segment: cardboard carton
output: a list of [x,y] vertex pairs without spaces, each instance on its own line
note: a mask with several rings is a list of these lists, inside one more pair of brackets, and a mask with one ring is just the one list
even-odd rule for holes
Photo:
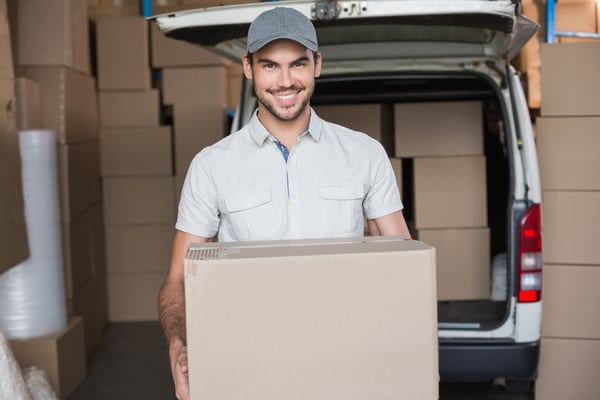
[[100,164],[99,143],[97,139],[84,142],[57,145],[58,174],[61,215],[62,222],[70,222],[90,207],[102,200],[102,193],[100,175]]
[[40,88],[38,83],[28,78],[15,78],[15,92],[17,104],[17,126],[19,130],[30,129],[40,129],[42,125],[40,95]]
[[545,191],[542,198],[543,244],[543,257],[545,263],[564,264],[600,265],[600,250],[597,239],[600,235],[600,210],[598,206],[600,202],[600,191]]
[[275,399],[356,399],[379,398],[438,399],[437,318],[435,288],[435,251],[424,243],[393,237],[360,238],[234,243],[192,244],[185,258],[185,275],[190,392],[192,399],[214,398]]
[[11,36],[9,28],[9,18],[6,0],[1,0],[0,3],[0,79],[13,79],[14,77],[13,58],[11,44]]
[[13,165],[0,165],[0,211],[0,247],[0,274],[20,263],[29,257],[29,248],[24,211],[23,191],[22,187],[21,168],[20,164]]
[[439,301],[450,300],[490,299],[490,233],[488,228],[475,228],[473,229],[430,229],[418,230],[418,239],[430,245],[436,249],[437,261],[437,296]]
[[466,228],[487,227],[486,165],[484,156],[465,156],[463,157],[446,157],[414,158],[414,189],[415,225],[417,229],[438,228]]
[[13,0],[10,5],[16,9],[12,12],[16,19],[11,20],[11,30],[15,38],[15,63],[20,66],[67,66],[87,74],[91,72],[89,36],[89,26],[87,16],[87,3],[79,0],[62,0],[50,2],[43,0]]
[[537,146],[539,158],[540,176],[543,190],[600,190],[600,180],[598,174],[600,170],[600,158],[597,150],[600,146],[600,136],[598,132],[600,128],[600,116],[596,117],[542,117],[537,119]]
[[165,279],[166,272],[162,273],[139,273],[117,274],[112,273],[108,275],[108,317],[110,322],[141,321],[158,321],[158,309],[157,304],[159,291]]
[[109,273],[147,273],[164,272],[168,270],[171,254],[171,248],[175,231],[173,225],[164,224],[160,225],[126,226],[106,226],[106,245],[107,269]]
[[156,88],[152,90],[120,91],[103,91],[98,94],[99,103],[100,125],[103,128],[116,127],[156,127],[160,125],[160,109],[159,92]]
[[0,165],[12,165],[20,163],[20,158],[18,134],[16,121],[17,117],[15,93],[15,84],[13,79],[0,79]]
[[378,104],[349,104],[347,105],[319,105],[313,107],[316,113],[322,118],[327,121],[344,126],[350,129],[365,133],[381,142],[383,133],[382,105]]
[[213,144],[225,136],[227,124],[227,72],[225,67],[221,66],[205,67],[169,68],[163,69],[163,104],[173,106],[175,175],[185,175],[193,157],[205,147]]
[[535,386],[535,400],[561,400],[569,398],[585,400],[592,400],[600,398],[600,385],[598,385],[598,360],[600,360],[600,340],[582,340],[563,338],[542,338],[538,373],[538,377]]
[[463,102],[451,102],[399,103],[394,105],[395,147],[395,157],[403,157],[446,156],[483,155],[483,123],[482,104],[478,101],[465,101]]
[[54,130],[60,143],[68,143],[79,142],[98,138],[98,117],[96,89],[96,82],[94,77],[68,67],[21,67],[17,68],[17,76],[30,78],[38,83],[40,87],[42,119],[42,128]]
[[175,224],[175,218],[173,176],[152,176],[150,177],[119,177],[103,178],[103,198],[105,221],[105,225],[159,224]]
[[590,43],[573,43],[545,44],[541,45],[542,69],[542,77],[541,81],[542,93],[542,101],[541,112],[542,116],[600,116],[600,80],[597,73],[600,69],[600,40]]
[[65,329],[56,333],[22,340],[10,340],[9,344],[16,359],[22,369],[32,366],[36,366],[45,370],[49,381],[61,400],[66,400],[86,377],[87,373],[84,339],[84,329],[82,317],[74,316]]
[[172,137],[170,125],[159,127],[143,127],[105,128],[101,129],[100,138],[101,172],[103,177],[118,176],[169,176],[173,174]]
[[97,70],[98,74],[98,90],[151,90],[151,72],[149,58],[149,41],[148,22],[142,16],[128,16],[126,17],[100,17],[96,21]]
[[543,305],[542,336],[547,337],[593,339],[600,339],[600,316],[597,310],[597,306],[600,302],[600,270],[599,266],[552,265],[544,264],[543,295],[544,307]]

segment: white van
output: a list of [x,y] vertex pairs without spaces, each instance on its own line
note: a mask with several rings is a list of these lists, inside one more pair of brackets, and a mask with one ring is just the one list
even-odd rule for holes
[[[458,187],[469,186],[483,198],[484,221],[475,225],[485,234],[472,236],[478,241],[452,241],[474,226],[449,226],[439,222],[439,232],[446,234],[457,232],[456,238],[431,243],[438,249],[438,287],[450,282],[459,287],[455,294],[440,298],[438,305],[440,374],[442,381],[490,381],[500,377],[508,383],[527,388],[536,376],[540,340],[542,259],[541,254],[540,185],[535,145],[529,112],[519,76],[509,63],[540,26],[521,15],[521,3],[517,0],[365,0],[361,1],[303,1],[267,2],[200,9],[153,17],[166,36],[208,46],[238,62],[245,51],[245,36],[250,22],[261,12],[278,5],[296,8],[312,19],[316,28],[324,63],[311,104],[319,115],[332,106],[341,107],[375,105],[382,130],[380,139],[392,158],[408,146],[401,133],[414,129],[412,139],[436,149],[400,156],[402,193],[406,218],[418,240],[427,235],[416,217],[423,212],[417,170],[424,161],[462,155],[455,147],[478,148],[480,162],[476,172],[484,178],[478,186],[468,179],[472,174],[450,176],[450,182],[433,183],[432,188],[448,186],[432,198],[449,205],[444,214],[468,213],[472,205],[450,203]],[[454,124],[474,117],[454,114],[451,107],[464,103],[473,104],[478,133],[470,138],[455,139]],[[236,130],[247,122],[256,106],[250,82],[245,82],[232,128]],[[463,264],[460,257],[471,260],[475,254],[479,257],[474,269],[464,275],[454,274],[451,263],[443,260],[458,257],[457,268]],[[353,114],[348,107],[341,117],[367,117],[365,110]],[[438,129],[426,129],[415,135],[421,124]],[[440,268],[445,270],[447,280],[440,281]],[[407,107],[418,111],[398,113]],[[436,227],[435,219],[426,228]],[[487,280],[470,278],[483,275]]]

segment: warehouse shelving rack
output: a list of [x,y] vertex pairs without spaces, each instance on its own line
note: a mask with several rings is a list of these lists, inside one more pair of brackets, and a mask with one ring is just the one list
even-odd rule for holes
[[555,29],[555,0],[546,0],[546,34],[545,39],[546,43],[554,43],[557,36],[566,37],[589,38],[596,39],[600,39],[600,33],[588,32],[564,31]]

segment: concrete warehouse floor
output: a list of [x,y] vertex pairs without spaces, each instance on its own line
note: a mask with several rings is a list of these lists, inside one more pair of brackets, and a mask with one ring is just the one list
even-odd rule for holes
[[[133,322],[129,323],[111,323],[107,325],[102,342],[89,358],[87,378],[67,400],[129,400],[133,399],[158,400],[175,399],[173,386],[170,373],[166,344],[158,322]],[[494,387],[490,384],[481,384],[440,384],[440,400],[533,400],[533,395],[506,393],[502,388]]]

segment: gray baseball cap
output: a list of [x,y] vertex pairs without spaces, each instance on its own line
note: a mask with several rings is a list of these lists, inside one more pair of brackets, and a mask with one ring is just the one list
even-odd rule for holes
[[248,30],[247,45],[247,52],[253,53],[272,41],[279,39],[289,39],[298,42],[310,50],[314,51],[318,51],[318,44],[315,29],[310,19],[296,9],[283,7],[276,7],[262,13],[253,21]]

